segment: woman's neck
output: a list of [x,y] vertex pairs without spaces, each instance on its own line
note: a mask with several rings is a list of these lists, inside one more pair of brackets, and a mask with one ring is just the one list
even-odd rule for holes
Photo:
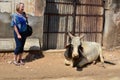
[[17,14],[22,15],[23,12],[17,12]]

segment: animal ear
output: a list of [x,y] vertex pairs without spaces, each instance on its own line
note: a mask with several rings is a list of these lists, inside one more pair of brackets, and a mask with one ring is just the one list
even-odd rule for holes
[[68,36],[71,38],[75,37],[69,32],[68,31]]
[[80,39],[84,38],[85,34],[82,34],[80,37]]

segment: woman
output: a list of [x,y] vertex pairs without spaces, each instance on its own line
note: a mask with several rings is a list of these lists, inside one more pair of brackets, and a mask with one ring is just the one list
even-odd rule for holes
[[26,35],[25,37],[24,33],[27,29],[27,20],[26,16],[24,12],[24,3],[18,3],[16,6],[16,13],[13,14],[12,17],[11,25],[14,29],[14,37],[16,45],[16,47],[14,53],[14,59],[13,63],[16,65],[21,65],[19,64],[24,65],[24,62],[22,60],[22,54],[24,49],[24,45],[26,40]]

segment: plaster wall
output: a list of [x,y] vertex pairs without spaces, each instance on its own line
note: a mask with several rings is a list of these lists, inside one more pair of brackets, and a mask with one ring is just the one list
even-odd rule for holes
[[[11,1],[13,2],[11,2],[12,6],[11,5],[10,10],[8,9],[7,11],[7,7],[0,7],[5,9],[1,9],[0,14],[0,41],[4,40],[5,39],[9,39],[5,41],[8,41],[10,38],[13,39],[13,29],[10,25],[11,20],[11,16],[14,12],[15,14],[15,6],[17,2],[21,2],[25,3],[25,10],[28,16],[29,25],[32,26],[33,30],[33,32],[32,36],[29,37],[29,39],[36,39],[40,41],[36,41],[39,42],[40,45],[42,45],[43,30],[44,16],[44,12],[45,8],[44,10],[46,3],[45,5],[45,0],[32,0],[32,1],[30,0],[6,0],[9,1],[9,2],[5,2],[5,0],[2,0],[2,2],[0,2],[1,3],[7,4]],[[5,6],[2,4],[0,4],[0,6]],[[9,48],[13,50],[15,49],[13,48]],[[4,50],[5,49],[0,49],[0,50]],[[27,40],[29,41],[31,40]],[[14,43],[13,45],[15,45]]]
[[120,10],[119,12],[120,6],[120,1],[118,0],[104,0],[106,1],[105,10],[105,24],[104,31],[103,42],[103,46],[106,48],[112,48],[120,46],[120,37],[119,39],[120,35],[120,25],[119,24],[120,20],[119,16],[120,18]]

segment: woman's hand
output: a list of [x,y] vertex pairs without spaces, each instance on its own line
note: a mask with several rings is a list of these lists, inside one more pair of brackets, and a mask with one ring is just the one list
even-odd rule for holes
[[22,38],[20,34],[16,36],[19,38],[17,39],[21,39]]

